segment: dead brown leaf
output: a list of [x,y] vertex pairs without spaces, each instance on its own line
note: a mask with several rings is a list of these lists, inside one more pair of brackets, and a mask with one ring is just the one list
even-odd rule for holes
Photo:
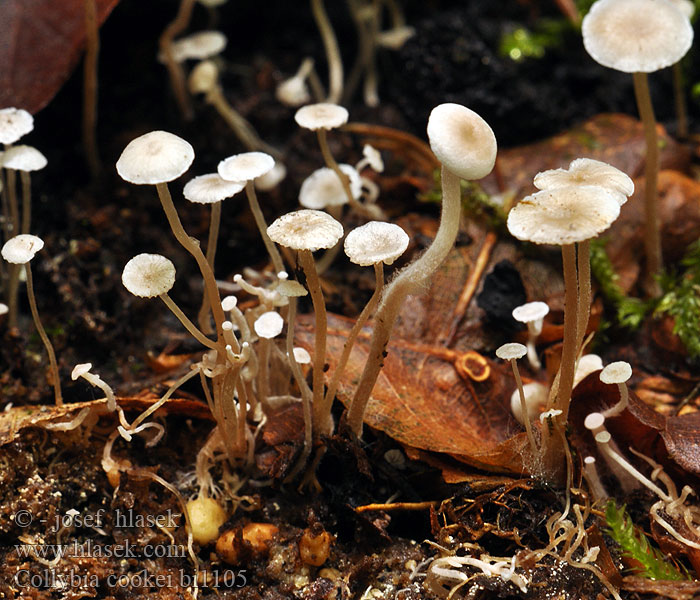
[[[78,60],[85,42],[84,7],[85,0],[6,0],[0,3],[0,107],[13,106],[22,108],[33,114],[42,109],[54,96],[67,79]],[[120,0],[96,0],[99,24],[105,20]]]

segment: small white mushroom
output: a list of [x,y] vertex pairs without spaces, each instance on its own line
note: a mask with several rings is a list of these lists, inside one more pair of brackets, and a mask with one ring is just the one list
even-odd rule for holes
[[608,364],[600,373],[600,381],[606,384],[617,384],[620,394],[620,400],[613,406],[602,413],[607,418],[621,414],[624,411],[628,404],[629,395],[626,383],[632,376],[632,372],[631,365],[624,361],[619,361]]
[[348,110],[339,105],[330,103],[317,103],[304,106],[297,110],[294,118],[298,125],[304,128],[315,131],[320,129],[327,130],[338,128],[348,122],[349,115]]
[[[329,207],[341,206],[349,202],[344,188],[335,171],[327,167],[323,167],[316,170],[302,182],[299,193],[299,203],[305,208],[319,210]],[[349,179],[352,196],[359,200],[362,193],[362,184],[358,171],[350,165],[340,163],[339,168]]]
[[574,379],[574,387],[580,383],[585,377],[594,372],[603,369],[603,363],[601,357],[595,354],[585,354],[577,361]]
[[0,143],[5,144],[13,144],[25,135],[33,130],[34,126],[34,121],[32,115],[23,109],[11,107],[9,108],[0,109]]
[[544,318],[549,312],[549,307],[546,303],[538,301],[533,301],[517,307],[512,311],[512,315],[515,320],[526,324],[528,329],[528,335],[527,352],[528,360],[534,369],[541,369],[541,364],[535,346],[535,342],[542,330]]
[[294,107],[298,107],[308,103],[312,100],[306,81],[314,67],[314,62],[312,58],[305,58],[295,75],[281,82],[276,88],[275,95],[278,101],[288,106]]
[[122,179],[138,185],[155,185],[164,183],[174,180],[188,170],[194,159],[194,151],[191,145],[183,139],[168,132],[157,130],[143,135],[131,141],[125,148],[116,164],[117,171]]
[[634,183],[630,177],[622,171],[605,162],[586,158],[578,158],[571,162],[568,169],[554,169],[538,173],[533,180],[534,186],[541,190],[552,189],[560,187],[567,187],[573,185],[594,185],[620,192],[619,202],[622,206],[634,192]]
[[282,332],[284,325],[284,321],[280,314],[274,311],[268,311],[259,316],[254,323],[254,330],[259,337],[267,339],[272,339]]

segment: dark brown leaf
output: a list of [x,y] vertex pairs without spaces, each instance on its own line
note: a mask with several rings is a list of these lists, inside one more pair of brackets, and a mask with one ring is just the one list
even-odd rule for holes
[[85,1],[97,2],[98,19],[101,24],[120,0],[3,0],[0,4],[0,107],[14,106],[35,113],[48,104],[69,76],[79,58],[85,42],[84,5]]

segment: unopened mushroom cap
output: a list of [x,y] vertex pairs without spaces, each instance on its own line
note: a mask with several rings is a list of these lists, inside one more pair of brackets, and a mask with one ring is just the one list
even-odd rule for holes
[[227,38],[222,32],[215,30],[204,30],[173,41],[172,52],[176,61],[181,62],[188,59],[192,59],[203,60],[216,55],[223,51],[227,43]]
[[496,350],[496,356],[503,360],[512,360],[521,358],[527,354],[527,348],[522,344],[513,342],[504,344]]
[[630,364],[624,361],[618,361],[609,364],[600,372],[600,381],[607,384],[619,384],[628,381],[632,375],[632,369]]
[[490,173],[494,166],[497,152],[497,143],[493,131],[483,118],[473,111],[461,105],[449,103],[436,106],[430,114],[427,127],[427,133],[432,151],[441,163],[450,171],[456,175],[467,180],[481,179]]
[[552,189],[574,185],[594,185],[613,190],[620,193],[619,202],[622,206],[634,192],[634,184],[631,178],[620,170],[607,163],[587,158],[579,158],[571,162],[568,169],[556,169],[544,171],[537,174],[532,182],[539,190]]
[[129,292],[138,297],[154,297],[166,293],[173,287],[175,280],[175,268],[172,262],[163,255],[143,253],[134,257],[126,264],[122,274],[122,282]]
[[641,72],[652,72],[669,66],[679,61],[690,48],[693,38],[693,30],[689,20],[673,3],[666,0],[597,0],[582,21],[582,31],[584,47],[594,60],[604,66],[628,73]]
[[25,110],[12,107],[6,108],[0,110],[0,143],[7,144],[13,144],[24,135],[32,131],[34,126],[34,121],[32,115]]
[[605,422],[605,417],[602,413],[598,412],[594,412],[587,415],[584,421],[584,425],[587,429],[592,430],[598,429],[598,428],[603,426]]
[[298,250],[308,250],[313,251],[334,246],[343,236],[343,227],[338,221],[328,214],[317,210],[303,209],[283,215],[277,219],[268,227],[267,232],[271,240],[283,246]]
[[[338,206],[348,203],[348,197],[336,172],[326,166],[315,171],[303,181],[299,193],[299,203],[306,208],[319,210],[331,206]],[[354,167],[346,164],[339,164],[340,170],[348,176],[350,183],[350,188],[353,198],[359,199],[362,192],[362,183],[359,174]]]
[[549,312],[549,307],[546,303],[539,301],[532,301],[517,307],[512,311],[512,315],[515,320],[523,323],[527,323],[543,319]]
[[25,264],[32,260],[37,252],[43,248],[44,244],[43,240],[35,235],[27,234],[20,234],[8,240],[3,246],[0,252],[5,260],[13,264]]
[[284,326],[284,320],[276,311],[268,311],[259,316],[254,323],[254,330],[259,337],[270,339],[275,337],[281,333]]
[[[523,385],[527,414],[530,421],[534,420],[538,414],[542,406],[546,404],[547,400],[548,390],[547,386],[535,381]],[[515,389],[511,396],[510,403],[511,411],[516,420],[523,425],[525,424],[523,417],[520,399],[519,390]]]
[[330,103],[318,103],[305,106],[297,110],[294,118],[298,125],[304,128],[312,130],[324,129],[328,130],[337,128],[347,123],[349,116],[348,110],[339,105]]
[[238,301],[237,296],[230,295],[223,298],[221,302],[222,310],[226,311],[230,311],[234,309],[237,305]]
[[577,361],[574,379],[574,387],[590,374],[603,368],[602,360],[600,356],[595,354],[585,354]]
[[222,201],[238,193],[244,189],[245,185],[242,183],[224,180],[216,173],[212,173],[196,177],[188,182],[184,187],[183,194],[186,199],[192,202],[206,204]]
[[275,164],[274,158],[266,153],[260,152],[247,152],[231,156],[225,159],[218,164],[217,171],[222,178],[228,181],[247,182],[262,176],[273,168]]
[[543,190],[525,198],[509,211],[507,225],[510,232],[516,238],[538,244],[547,244],[566,245],[592,238],[608,228],[619,217],[620,207],[618,193],[596,186],[572,186],[547,190]]
[[192,70],[188,78],[188,86],[191,93],[196,94],[207,94],[215,87],[218,81],[219,71],[215,63],[209,60],[205,60],[198,63]]
[[24,171],[33,171],[43,169],[47,164],[47,159],[41,152],[32,146],[22,145],[9,147],[2,155],[2,166],[8,169]]
[[71,374],[71,379],[74,381],[91,371],[92,363],[85,363],[77,364],[74,368]]
[[311,364],[311,356],[307,350],[301,347],[294,347],[293,351],[294,358],[298,364]]
[[384,171],[384,164],[383,160],[379,151],[369,144],[364,144],[362,153],[364,158],[366,159],[367,163],[375,172],[380,173]]
[[154,184],[169,182],[179,177],[189,168],[194,159],[194,151],[191,145],[183,139],[171,133],[157,130],[143,135],[131,141],[125,148],[116,164],[117,171],[124,180],[136,184]]
[[390,265],[406,250],[409,242],[409,237],[402,228],[394,224],[377,221],[372,221],[352,230],[347,236],[344,243],[344,250],[351,262],[363,266],[367,266],[383,262]]

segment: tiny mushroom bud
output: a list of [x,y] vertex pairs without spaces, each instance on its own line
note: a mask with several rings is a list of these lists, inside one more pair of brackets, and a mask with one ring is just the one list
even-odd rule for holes
[[313,70],[314,62],[312,58],[305,58],[297,72],[294,76],[283,81],[277,86],[275,93],[276,98],[282,103],[288,106],[294,107],[298,107],[311,101],[311,95],[307,85],[306,80]]
[[[530,422],[536,419],[541,411],[542,407],[546,405],[548,392],[547,386],[535,381],[523,385],[523,392],[525,397],[527,413],[527,418]],[[511,411],[515,419],[525,427],[526,420],[523,415],[519,389],[516,389],[511,396],[510,403]]]
[[[335,172],[327,167],[322,167],[314,172],[302,182],[299,193],[299,203],[305,208],[318,210],[335,206],[341,206],[348,203],[348,199],[342,183]],[[339,164],[340,170],[348,176],[352,195],[355,199],[359,199],[362,193],[362,182],[356,169],[346,164]]]
[[284,326],[284,320],[276,311],[268,311],[259,316],[254,323],[254,329],[257,335],[262,338],[269,339],[273,338],[280,334]]
[[527,349],[524,345],[517,343],[507,343],[497,348],[496,353],[497,357],[503,360],[508,360],[511,364],[516,382],[520,400],[520,412],[525,426],[528,439],[533,456],[537,456],[538,452],[538,448],[534,436],[530,419],[529,418],[530,411],[517,365],[517,359],[521,358],[526,355]]
[[315,532],[313,527],[305,529],[299,542],[299,549],[300,557],[303,563],[317,567],[323,565],[329,558],[332,544],[335,538],[329,532],[322,530],[319,532]]
[[188,513],[192,536],[194,541],[203,546],[212,542],[219,536],[219,529],[224,523],[227,517],[224,508],[215,499],[208,497],[199,497],[186,503],[186,508]]
[[299,347],[293,347],[293,356],[297,363],[302,364],[311,364],[311,357],[309,353],[305,348]]
[[600,479],[597,471],[595,458],[591,456],[586,456],[584,459],[584,476],[587,482],[594,501],[599,502],[604,500],[610,496],[605,489]]
[[535,347],[535,342],[542,330],[544,318],[549,312],[549,306],[543,302],[535,301],[517,307],[512,311],[512,315],[515,320],[526,324],[528,329],[528,334],[527,353],[529,362],[534,369],[540,369],[541,365]]
[[620,399],[615,405],[603,412],[604,416],[607,418],[621,414],[627,406],[629,395],[626,383],[630,378],[632,374],[632,370],[630,364],[624,361],[619,361],[608,364],[600,373],[600,380],[606,384],[617,384],[620,394]]
[[63,404],[58,367],[53,347],[40,321],[34,291],[32,274],[30,264],[36,253],[44,247],[43,239],[30,234],[21,234],[8,240],[3,246],[0,253],[5,260],[13,264],[24,265],[24,270],[26,277],[26,286],[30,309],[36,328],[48,354],[53,382],[55,402],[58,407]]
[[577,362],[574,380],[574,387],[580,383],[585,377],[594,372],[603,369],[603,365],[601,357],[595,354],[585,354]]
[[252,558],[260,558],[269,552],[270,546],[280,531],[278,527],[270,523],[249,523],[239,530],[227,530],[218,537],[216,544],[216,553],[221,560],[230,565],[240,565],[252,554]]

